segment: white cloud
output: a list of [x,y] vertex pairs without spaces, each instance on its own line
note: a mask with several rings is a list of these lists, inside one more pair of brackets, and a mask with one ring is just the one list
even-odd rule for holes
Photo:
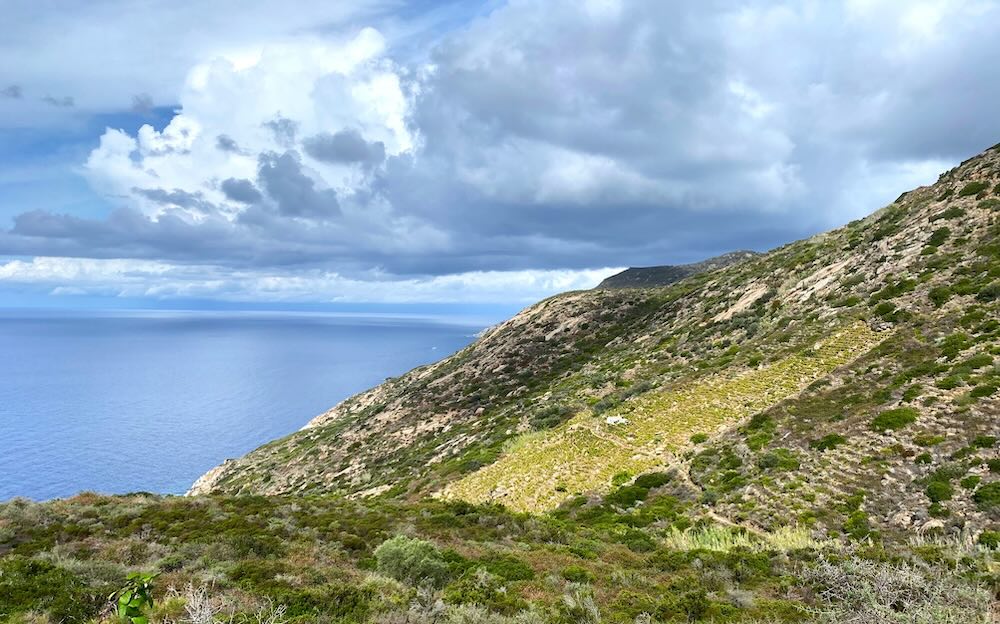
[[[318,133],[357,129],[367,141],[383,143],[386,154],[395,155],[412,150],[415,139],[406,123],[410,106],[393,63],[382,56],[386,46],[380,33],[366,27],[355,36],[336,42],[307,39],[263,45],[253,51],[233,52],[200,63],[191,70],[180,98],[180,110],[161,132],[145,124],[134,138],[116,129],[108,129],[86,163],[87,173],[94,185],[123,206],[139,206],[145,214],[156,217],[170,210],[196,221],[203,217],[194,209],[153,200],[139,191],[146,189],[178,190],[223,207],[222,214],[234,219],[246,206],[228,199],[219,187],[223,179],[255,179],[259,153],[284,151],[295,146],[269,128],[268,122],[285,119],[298,139]],[[354,167],[322,162],[301,154],[310,176],[320,188],[332,188],[345,197],[366,184],[365,173]],[[240,151],[218,149],[220,135],[235,143]]]
[[171,264],[166,262],[109,260],[46,257],[0,263],[0,284],[45,287],[54,295],[95,295],[162,299],[203,298],[243,302],[286,302],[447,303],[530,303],[559,292],[591,288],[621,268],[607,268],[575,271],[560,270],[485,271],[406,279],[374,273],[365,279],[351,279],[333,272],[314,270],[295,271],[237,270],[216,266]]

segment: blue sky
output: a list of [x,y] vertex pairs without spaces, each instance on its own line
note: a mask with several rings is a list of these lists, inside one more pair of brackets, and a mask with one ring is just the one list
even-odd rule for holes
[[8,0],[3,8],[8,28],[0,40],[0,306],[332,306],[521,305],[562,290],[588,288],[620,267],[687,262],[736,249],[763,250],[858,218],[1000,140],[1000,35],[1000,4],[995,0],[877,0],[667,3],[637,0],[433,2],[358,0],[354,2],[129,2],[48,3]]

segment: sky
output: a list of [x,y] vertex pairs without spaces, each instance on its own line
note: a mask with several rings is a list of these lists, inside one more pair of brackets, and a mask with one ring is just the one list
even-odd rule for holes
[[560,291],[587,288],[624,267],[691,262],[736,249],[766,250],[862,217],[1000,140],[1000,0],[661,1],[657,0],[310,1],[187,0],[0,0],[5,26],[0,34],[0,306],[239,305],[521,305]]

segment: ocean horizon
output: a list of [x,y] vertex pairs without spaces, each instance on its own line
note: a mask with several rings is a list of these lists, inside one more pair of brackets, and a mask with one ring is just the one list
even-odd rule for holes
[[181,495],[203,472],[231,457],[237,457],[266,442],[291,433],[344,398],[419,366],[441,359],[469,344],[481,330],[496,320],[481,317],[350,312],[197,310],[0,310],[0,502],[18,496],[42,501],[83,492],[120,493],[140,491]]

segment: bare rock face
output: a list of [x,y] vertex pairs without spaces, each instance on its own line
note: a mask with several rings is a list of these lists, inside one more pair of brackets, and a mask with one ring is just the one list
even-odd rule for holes
[[[942,175],[936,184],[913,190],[863,220],[762,254],[739,252],[694,265],[628,270],[591,291],[568,293],[544,300],[487,331],[472,345],[434,364],[421,367],[340,403],[295,433],[213,469],[194,484],[190,493],[340,493],[363,496],[414,497],[443,492],[504,459],[506,495],[539,480],[527,476],[538,466],[510,459],[533,455],[555,433],[569,427],[591,435],[587,444],[571,449],[573,458],[642,455],[642,463],[684,476],[684,487],[718,517],[761,529],[794,521],[859,535],[868,530],[951,532],[999,528],[1000,512],[995,502],[1000,462],[996,447],[1000,432],[1000,148],[993,148]],[[877,344],[866,342],[833,364],[823,361],[827,340],[861,324],[880,336]],[[566,497],[591,494],[586,478],[579,487],[555,480],[544,485]],[[726,396],[703,396],[705,388],[736,388]],[[686,413],[683,405],[699,405],[699,413]],[[740,418],[720,418],[721,409]],[[553,499],[551,491],[532,498]]]

